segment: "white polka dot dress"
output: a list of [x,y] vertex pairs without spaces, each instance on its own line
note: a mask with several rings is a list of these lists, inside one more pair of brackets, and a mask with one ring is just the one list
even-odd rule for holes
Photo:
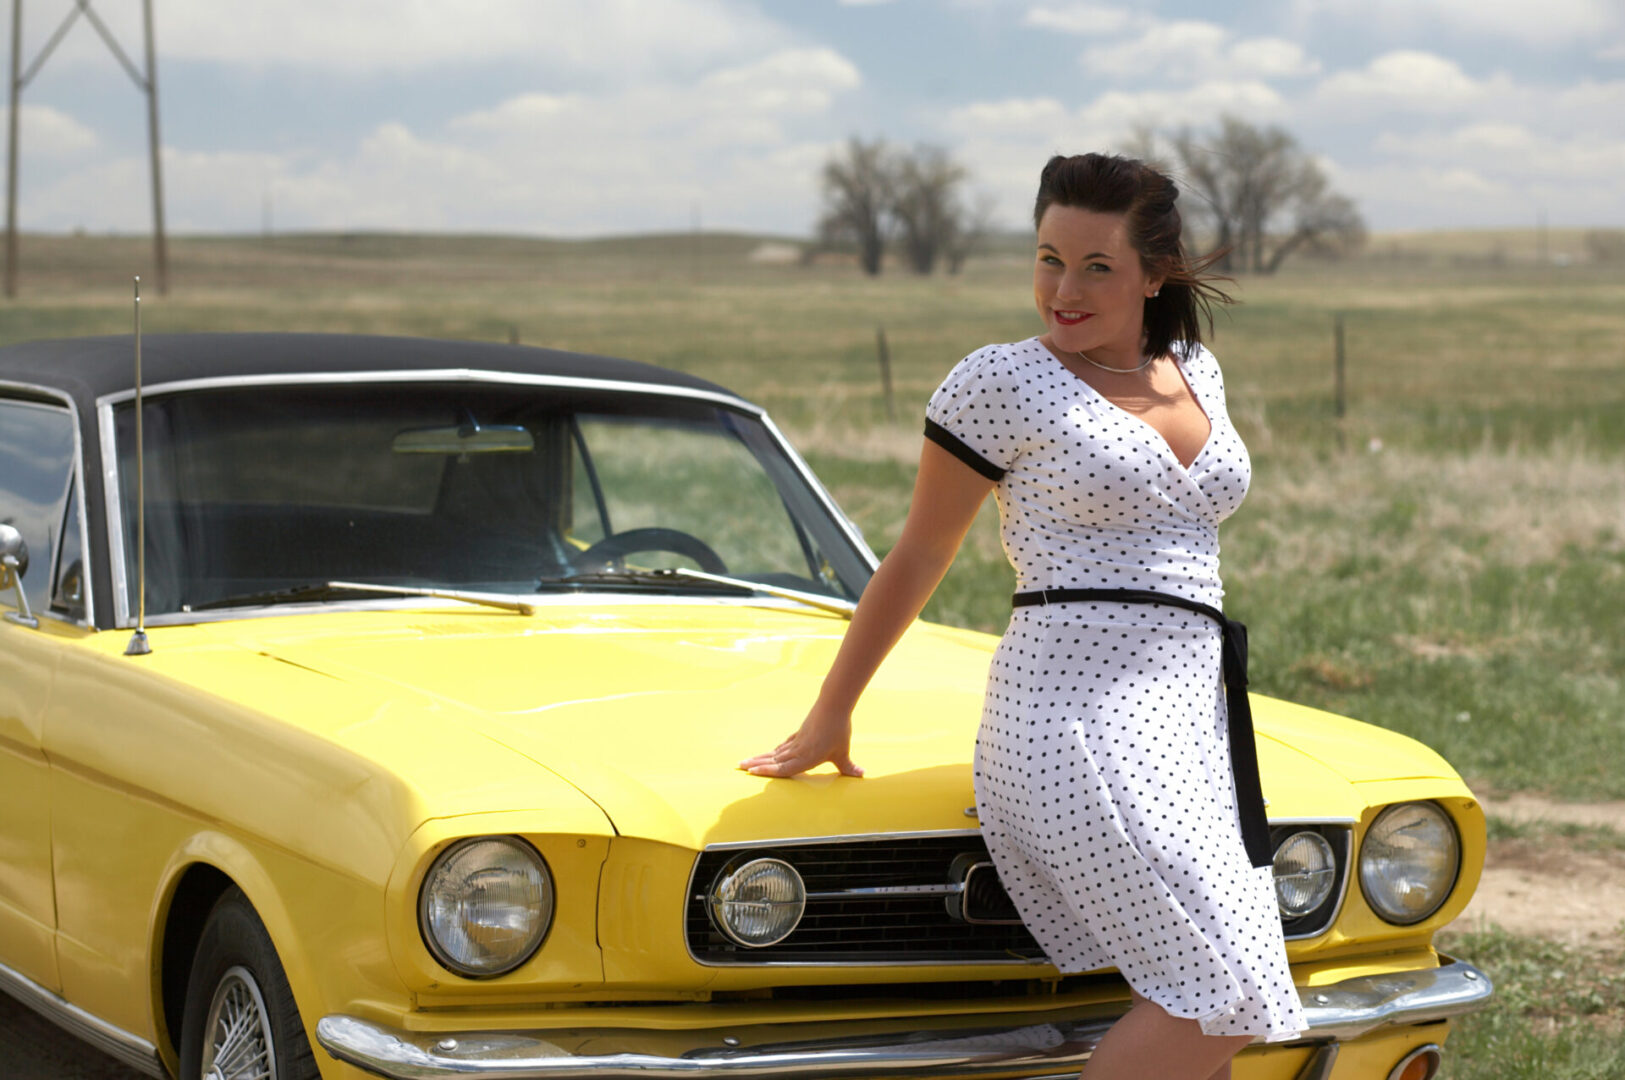
[[[1246,854],[1235,809],[1218,626],[1204,616],[1160,605],[1075,602],[1016,608],[992,663],[976,753],[975,784],[980,825],[1000,877],[1047,958],[1066,974],[1116,966],[1134,990],[1175,1016],[1197,1019],[1206,1033],[1290,1040],[1306,1026],[1288,966],[1269,867],[1253,868]],[[996,483],[1003,546],[1017,572],[1019,592],[1057,588],[1150,589],[1221,607],[1217,527],[1243,501],[1250,475],[1249,458],[1227,415],[1219,364],[1205,348],[1175,349],[1176,361],[1211,424],[1210,437],[1187,470],[1150,425],[1113,404],[1071,372],[1037,339],[980,349],[955,367],[927,406],[927,435]]]

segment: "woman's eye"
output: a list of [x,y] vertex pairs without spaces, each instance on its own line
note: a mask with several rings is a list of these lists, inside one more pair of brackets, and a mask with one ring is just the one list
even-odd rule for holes
[[1111,267],[1107,264],[1096,262],[1091,264],[1087,267],[1090,271],[1105,272],[1110,272]]

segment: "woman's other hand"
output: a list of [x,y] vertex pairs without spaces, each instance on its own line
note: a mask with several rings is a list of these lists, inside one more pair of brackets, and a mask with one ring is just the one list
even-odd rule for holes
[[842,775],[861,778],[863,771],[850,758],[851,720],[849,715],[831,717],[821,714],[816,708],[804,721],[800,728],[772,751],[757,755],[740,763],[738,767],[756,776],[789,778],[828,762],[833,763]]

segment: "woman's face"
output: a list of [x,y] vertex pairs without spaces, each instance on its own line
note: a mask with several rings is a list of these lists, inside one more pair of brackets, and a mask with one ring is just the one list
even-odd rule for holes
[[1146,274],[1139,255],[1127,238],[1126,216],[1052,204],[1038,224],[1034,284],[1035,303],[1048,331],[1044,338],[1053,348],[1065,352],[1082,352],[1110,366],[1132,368],[1141,358],[1144,302],[1162,283]]

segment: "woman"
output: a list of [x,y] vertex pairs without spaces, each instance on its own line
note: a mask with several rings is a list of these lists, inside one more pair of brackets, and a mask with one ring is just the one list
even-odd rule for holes
[[[916,489],[902,535],[867,587],[818,699],[798,731],[773,751],[740,763],[754,775],[788,777],[830,761],[845,775],[861,775],[850,754],[852,708],[877,667],[940,582],[989,490],[998,501],[1004,547],[1018,574],[1017,606],[992,664],[976,754],[975,783],[979,820],[998,874],[1047,957],[1066,974],[1117,966],[1134,992],[1134,1005],[1101,1041],[1084,1071],[1085,1078],[1228,1078],[1230,1058],[1254,1038],[1291,1039],[1305,1026],[1286,956],[1256,817],[1244,842],[1241,820],[1259,798],[1233,781],[1221,663],[1217,525],[1241,503],[1251,473],[1246,451],[1228,420],[1218,363],[1200,343],[1201,316],[1227,300],[1183,253],[1175,185],[1137,160],[1089,154],[1051,160],[1043,171],[1036,206],[1035,302],[1047,329],[1037,339],[985,347],[958,364],[930,400]],[[1077,594],[1098,589],[1135,590],[1127,602]]]

